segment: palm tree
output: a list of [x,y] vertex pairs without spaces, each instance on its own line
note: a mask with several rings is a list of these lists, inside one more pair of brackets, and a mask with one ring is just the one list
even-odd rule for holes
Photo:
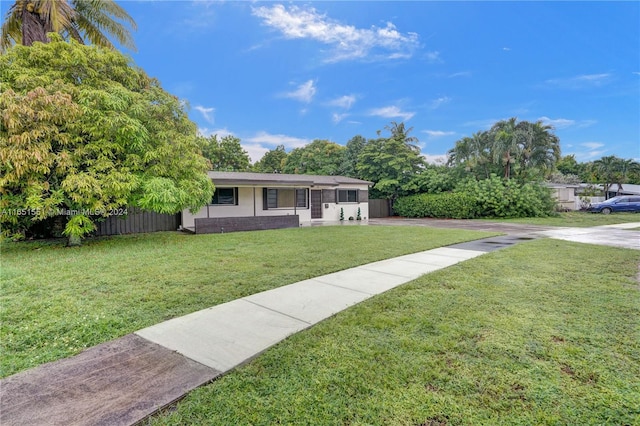
[[87,41],[92,44],[112,49],[115,47],[107,36],[113,36],[122,46],[132,49],[136,48],[131,35],[125,24],[136,30],[136,24],[127,12],[112,0],[17,0],[8,10],[1,30],[0,49],[3,52],[15,43],[29,46],[38,41],[46,43],[49,41],[46,34],[50,32],[57,32],[67,39],[71,38],[81,43]]
[[629,175],[636,172],[640,169],[640,163],[639,163],[632,159],[624,159],[613,156],[605,156],[598,160],[594,161],[594,165],[601,179],[604,180],[603,187],[605,193],[605,197],[607,198],[611,188],[616,183],[618,188],[615,195],[619,195],[623,188],[623,184],[628,182]]
[[553,127],[540,121],[533,123],[524,121],[518,124],[521,136],[520,143],[520,170],[524,179],[537,175],[549,173],[560,158],[560,148],[559,139],[556,135],[552,133]]
[[606,156],[594,161],[594,165],[597,173],[600,179],[604,181],[603,183],[603,187],[605,198],[609,198],[608,196],[610,187],[614,184],[617,179],[616,176],[618,167],[619,169],[619,163],[621,159],[615,156]]
[[[392,121],[390,125],[386,125],[385,128],[387,130],[391,133],[391,138],[394,139],[399,140],[412,149],[420,153],[420,148],[416,145],[419,141],[417,137],[407,135],[413,130],[413,127],[405,128],[405,124],[403,122],[399,123]],[[381,131],[377,131],[377,134],[380,135]]]
[[494,162],[503,164],[504,168],[504,177],[508,180],[511,176],[511,172],[512,166],[515,162],[520,150],[519,141],[522,134],[517,125],[517,118],[513,117],[508,120],[502,120],[494,124],[490,131],[494,136],[493,147],[493,158]]

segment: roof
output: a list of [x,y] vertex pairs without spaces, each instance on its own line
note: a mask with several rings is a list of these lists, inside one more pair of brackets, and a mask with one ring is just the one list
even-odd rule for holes
[[372,185],[373,182],[342,176],[303,175],[299,174],[258,173],[246,172],[221,172],[209,171],[208,176],[213,180],[214,184],[221,185],[229,184],[240,185],[273,185],[304,186],[326,186],[335,187],[341,185]]
[[[628,184],[626,183],[621,185],[622,189],[619,188],[619,185],[614,183],[609,188],[608,193],[620,193],[620,195],[640,195],[640,185],[634,184]],[[580,187],[586,187],[591,186],[601,190],[605,189],[602,184],[581,184]]]

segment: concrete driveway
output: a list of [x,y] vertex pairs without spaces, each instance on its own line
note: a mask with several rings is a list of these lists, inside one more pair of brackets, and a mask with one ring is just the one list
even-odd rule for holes
[[429,218],[413,219],[393,217],[389,218],[378,218],[369,220],[369,225],[425,226],[431,227],[491,231],[504,233],[511,236],[545,237],[583,243],[603,245],[640,250],[640,231],[632,230],[640,227],[640,222],[627,223],[584,228],[564,227],[555,227],[512,223],[490,222],[471,220],[445,219],[433,219]]

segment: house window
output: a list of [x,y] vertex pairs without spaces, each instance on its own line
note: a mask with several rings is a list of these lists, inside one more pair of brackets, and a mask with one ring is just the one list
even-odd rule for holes
[[354,189],[337,189],[337,203],[358,203],[358,190]]
[[285,208],[308,208],[308,189],[272,188],[263,188],[263,207],[266,211],[268,209]]
[[238,187],[228,188],[220,188],[216,187],[212,200],[211,205],[238,205]]

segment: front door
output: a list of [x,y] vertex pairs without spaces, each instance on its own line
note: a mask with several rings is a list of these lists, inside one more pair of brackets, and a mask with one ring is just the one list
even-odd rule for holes
[[322,218],[322,190],[311,190],[311,219],[318,219]]

